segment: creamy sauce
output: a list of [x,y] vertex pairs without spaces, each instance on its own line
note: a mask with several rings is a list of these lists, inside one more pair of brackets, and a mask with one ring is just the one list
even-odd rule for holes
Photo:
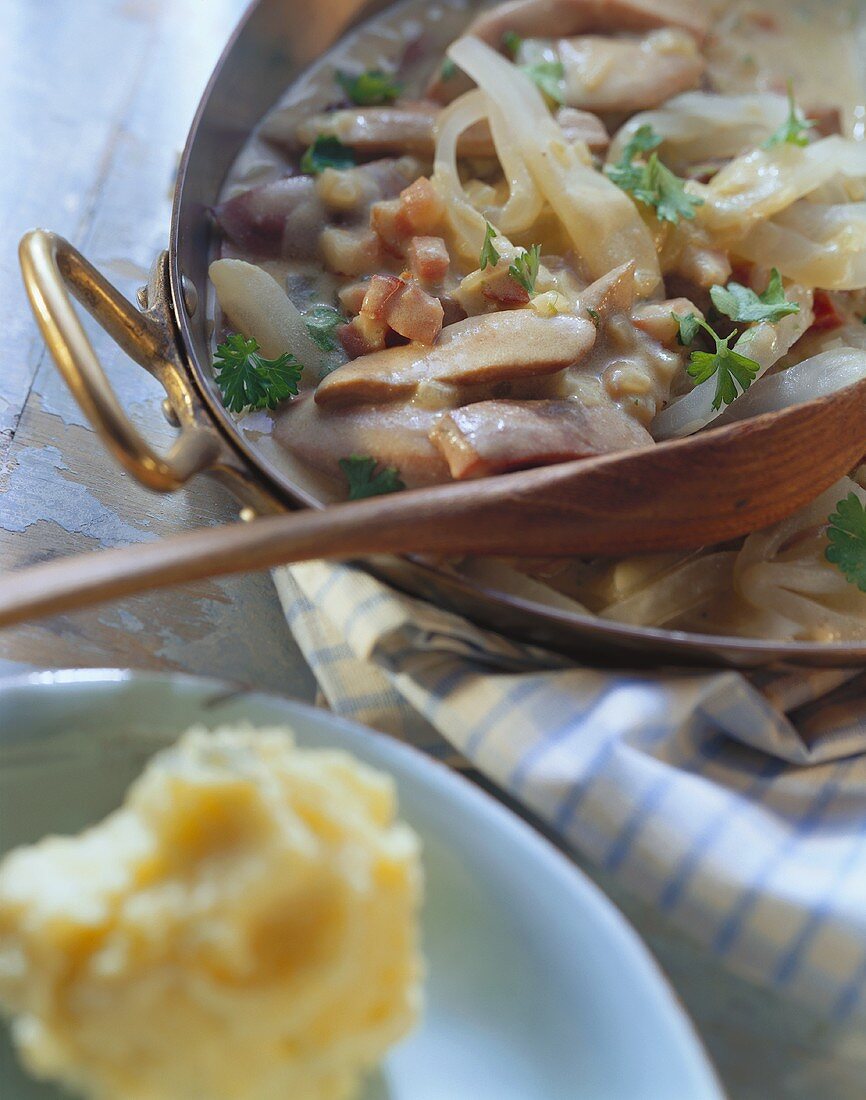
[[[853,7],[810,0],[767,0],[759,5],[746,0],[721,0],[707,5],[714,12],[714,29],[702,51],[708,63],[706,82],[720,92],[784,91],[788,79],[793,81],[798,101],[811,109],[840,108],[844,131],[861,138],[866,117],[859,50],[864,28]],[[432,5],[410,0],[375,17],[350,35],[299,78],[254,133],[226,181],[224,199],[297,170],[300,151],[295,133],[302,122],[333,107],[339,98],[334,78],[336,70],[397,69],[405,98],[420,98],[429,78],[441,64],[444,51],[479,10],[498,5],[467,0],[448,0]],[[614,321],[594,352],[577,368],[557,379],[464,389],[458,400],[452,387],[423,386],[409,404],[419,411],[412,421],[427,426],[430,413],[479,399],[573,396],[591,405],[611,401],[646,427],[669,398],[672,386],[681,385],[683,354],[648,340],[623,318]],[[318,260],[257,260],[287,291],[290,299],[302,310],[318,302],[334,303],[347,280],[330,274]],[[266,411],[239,417],[241,430],[269,463],[275,463],[316,497],[331,498],[335,491],[333,480],[296,461],[271,439],[274,416]],[[316,187],[331,212],[344,205],[351,225],[350,208],[357,204],[350,173],[328,173],[317,178]],[[558,239],[545,240],[543,224],[534,231],[555,266]],[[481,176],[476,188],[489,187],[482,179],[489,170],[473,163],[469,174]],[[345,231],[337,225],[329,232],[337,249]],[[225,243],[221,254],[251,259]],[[422,158],[417,165],[418,174],[430,172],[430,163]],[[400,274],[400,260],[378,269]],[[292,424],[277,435],[291,443]],[[491,201],[500,194],[500,185],[492,178]],[[319,379],[307,376],[301,388],[311,389]],[[371,407],[368,413],[382,417],[382,410]],[[530,241],[514,241],[525,248]]]
[[866,116],[863,61],[866,36],[861,6],[857,3],[810,0],[736,0],[715,7],[721,14],[711,39],[704,51],[709,63],[708,74],[716,90],[727,93],[784,91],[790,80],[799,102],[811,108],[841,108],[843,133],[861,140],[866,136]]

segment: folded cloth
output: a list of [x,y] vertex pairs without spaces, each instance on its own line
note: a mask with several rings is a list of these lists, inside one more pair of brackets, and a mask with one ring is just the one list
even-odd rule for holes
[[398,736],[455,765],[470,764],[540,817],[565,844],[602,867],[749,978],[788,992],[837,1019],[866,1010],[866,758],[855,755],[866,748],[866,675],[858,671],[768,672],[632,672],[586,668],[531,645],[519,644],[419,600],[398,593],[354,566],[314,562],[276,570],[275,581],[292,631],[316,676],[325,701],[336,713]]

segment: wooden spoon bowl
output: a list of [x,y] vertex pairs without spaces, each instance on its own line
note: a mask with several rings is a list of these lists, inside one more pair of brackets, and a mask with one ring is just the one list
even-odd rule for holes
[[866,449],[866,380],[814,401],[655,446],[479,480],[408,491],[330,507],[319,512],[294,513],[201,530],[157,542],[80,555],[13,573],[0,580],[0,626],[78,608],[154,588],[316,558],[349,558],[374,554],[414,552],[519,556],[622,556],[666,550],[683,550],[723,542],[774,523],[806,504],[856,465]]

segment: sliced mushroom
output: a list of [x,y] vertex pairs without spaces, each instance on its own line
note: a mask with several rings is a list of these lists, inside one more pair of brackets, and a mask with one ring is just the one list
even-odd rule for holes
[[[320,134],[332,135],[364,156],[408,152],[418,156],[432,156],[435,148],[435,123],[441,108],[440,104],[427,101],[419,101],[392,107],[373,107],[339,110],[305,119],[297,129],[298,142],[309,144]],[[583,140],[594,151],[604,151],[609,143],[609,135],[600,120],[587,112],[569,110],[560,112],[558,119],[568,140]],[[494,157],[495,150],[489,124],[480,121],[461,134],[458,146],[458,155],[470,157]]]
[[646,429],[612,403],[586,406],[572,399],[524,401],[496,400],[479,402],[445,413],[430,433],[430,439],[448,463],[451,475],[455,479],[473,478],[651,445],[654,441]]
[[709,22],[705,6],[695,0],[514,0],[481,14],[465,32],[498,47],[505,32],[513,31],[523,38],[538,37],[562,37],[582,34],[624,32],[640,32],[666,27],[676,27],[689,33],[700,43],[708,34]]
[[631,307],[636,296],[635,275],[635,263],[631,261],[616,268],[590,285],[579,296],[579,310],[587,314],[598,324],[602,324],[612,312],[627,312]]
[[402,479],[410,488],[449,481],[448,464],[428,438],[439,413],[403,403],[384,406],[340,409],[323,409],[306,396],[287,404],[277,413],[273,434],[278,443],[305,463],[326,474],[340,478],[339,458],[356,454],[373,456],[383,465],[396,467]]
[[443,330],[439,342],[432,347],[411,344],[366,355],[335,370],[320,383],[315,394],[317,404],[328,408],[409,400],[423,383],[444,386],[483,385],[557,373],[581,359],[593,346],[596,336],[596,326],[590,318],[563,315],[543,319],[529,309],[494,313],[468,318]]
[[[671,26],[688,33],[699,43],[703,42],[709,30],[709,20],[705,10],[698,0],[514,0],[482,13],[467,29],[465,33],[483,40],[495,48],[500,48],[505,33],[514,32],[521,38],[561,38],[587,34],[640,33]],[[472,82],[461,70],[444,76],[440,68],[428,84],[426,96],[441,103],[448,103],[472,87]]]
[[693,314],[702,317],[702,311],[688,298],[681,297],[657,302],[642,303],[635,308],[632,314],[633,325],[665,347],[676,348],[679,329],[679,324],[676,318]]
[[326,225],[329,210],[341,214],[354,213],[363,220],[373,203],[396,196],[420,174],[420,165],[411,157],[381,159],[364,165],[339,171],[327,168],[319,177],[304,175],[282,178],[243,192],[217,207],[214,212],[218,224],[225,236],[243,252],[265,258],[315,259],[318,255],[319,238]]
[[217,222],[224,235],[243,252],[266,258],[286,257],[300,259],[313,259],[317,255],[319,235],[325,224],[325,211],[317,192],[315,180],[308,175],[280,179],[248,190],[221,204],[214,211]]
[[563,39],[551,44],[564,68],[564,100],[571,106],[601,112],[629,112],[654,108],[677,94],[696,88],[699,84],[706,65],[692,36],[682,30],[664,29],[639,37],[619,37],[585,36]]

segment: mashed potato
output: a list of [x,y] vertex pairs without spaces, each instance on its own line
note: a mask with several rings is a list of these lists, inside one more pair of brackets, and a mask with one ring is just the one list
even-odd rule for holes
[[396,821],[393,781],[341,752],[297,749],[286,731],[245,729],[191,730],[173,748],[158,755],[131,788],[122,808],[77,838],[49,838],[11,853],[0,867],[0,1002],[13,1017],[14,1038],[31,1071],[103,1100],[331,1100],[354,1095],[361,1074],[413,1025],[419,1006],[420,976],[416,920],[420,889],[419,841],[409,827]]

